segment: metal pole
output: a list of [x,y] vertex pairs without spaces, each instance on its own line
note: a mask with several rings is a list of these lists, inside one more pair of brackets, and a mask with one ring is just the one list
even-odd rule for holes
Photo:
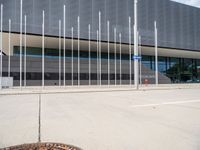
[[97,29],[97,54],[96,52],[97,56],[97,86],[99,83],[99,51],[98,53],[99,49],[98,39],[99,37],[98,38],[99,34],[98,30]]
[[91,85],[91,44],[90,39],[91,41],[91,34],[90,36],[91,28],[89,23],[88,28],[88,33],[89,31],[88,35],[89,33],[88,37],[89,35],[89,46],[88,44],[89,48],[89,85]]
[[71,44],[72,48],[71,46],[72,52],[71,61],[71,65],[72,79],[72,87],[74,84],[74,65],[73,67],[74,61],[74,40],[73,42],[74,34],[74,30],[72,26],[71,31],[71,33],[72,37],[71,35],[72,41],[72,46]]
[[114,50],[115,58],[114,56],[115,60],[115,87],[117,84],[117,61],[116,63],[117,58],[117,54],[115,53],[117,53],[116,44],[116,28],[114,28],[114,44],[115,42],[114,46]]
[[121,43],[122,45],[121,37],[121,33],[119,34],[120,46],[120,85],[122,85],[122,53],[121,55],[122,51],[122,47]]
[[22,13],[23,1],[21,0],[20,3],[20,88],[22,88]]
[[59,86],[61,86],[61,20],[59,20]]
[[140,85],[142,85],[142,49],[141,36],[139,36],[139,44],[140,46],[139,51],[141,59],[140,60]]
[[[138,22],[137,16],[138,18],[137,13],[137,2],[139,1],[135,0],[134,1],[134,24],[135,22],[134,29],[134,56],[136,56],[137,58],[138,54],[138,42],[137,37],[138,27],[137,20]],[[138,59],[134,59],[134,81],[135,87],[136,89],[140,88],[138,86],[138,72],[139,74],[138,67]]]
[[0,49],[1,47],[1,57],[0,55],[1,59],[1,63],[0,66],[1,64],[0,68],[1,66],[0,70],[1,68],[0,75],[0,89],[2,89],[2,80],[3,74],[2,73],[3,69],[2,66],[3,68],[2,61],[3,56],[2,58],[3,52],[2,48],[3,50],[3,44],[2,46],[3,42],[3,32],[2,34],[3,30],[3,4],[1,4],[1,42],[0,40],[1,44],[0,42],[1,46]]
[[[137,43],[138,53],[137,57],[138,55],[138,59],[140,54],[139,51],[139,31],[137,29]],[[139,58],[138,61],[138,88],[140,84],[140,68],[139,70],[140,62],[139,64],[140,60]],[[134,27],[133,26],[133,28],[134,28]]]
[[79,15],[77,20],[78,24],[78,86],[80,86],[80,19]]
[[157,87],[158,85],[158,46],[157,35],[158,37],[157,32],[157,24],[155,20],[154,24],[155,30],[155,83]]
[[45,19],[45,13],[43,9],[43,17],[42,30],[42,88],[44,88],[44,57],[45,53],[44,42],[44,38],[45,34],[44,33]]
[[10,69],[11,71],[10,67],[11,63],[10,64],[10,59],[11,55],[10,57],[11,53],[11,19],[9,19],[9,50],[8,63],[8,77],[10,77]]
[[129,84],[132,85],[132,58],[131,45],[131,17],[129,17],[129,77],[130,79]]
[[24,87],[26,87],[26,14],[24,17]]
[[110,23],[111,22],[107,21],[107,30],[108,34],[107,32],[108,36],[107,34],[108,38],[107,36],[108,42],[108,85],[110,85]]
[[100,64],[99,63],[100,66],[99,71],[100,77],[99,75],[100,80],[99,78],[100,82],[100,87],[102,83],[102,78],[101,80],[102,76],[101,77],[102,72],[101,74],[102,68],[102,63],[101,65],[102,61],[101,58],[102,60],[101,53],[101,13],[99,10],[99,56],[100,60],[99,58]]
[[66,86],[66,45],[65,41],[66,37],[66,7],[64,4],[63,13],[63,85]]

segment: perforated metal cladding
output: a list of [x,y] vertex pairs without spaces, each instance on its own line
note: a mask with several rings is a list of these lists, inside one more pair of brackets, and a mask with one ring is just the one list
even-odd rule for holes
[[[117,41],[119,41],[119,33],[122,33],[122,42],[127,43],[129,42],[128,34],[129,28],[128,17],[131,16],[132,38],[132,42],[133,44],[134,4],[134,0],[41,0],[23,0],[23,16],[27,14],[27,32],[34,34],[42,34],[42,11],[45,10],[45,34],[48,35],[58,36],[58,24],[59,18],[62,22],[62,29],[63,27],[63,5],[66,4],[66,36],[71,38],[71,27],[74,27],[74,36],[77,37],[77,17],[80,16],[80,37],[84,39],[88,39],[88,24],[91,24],[91,38],[96,41],[96,31],[99,30],[99,20],[98,15],[100,10],[101,14],[101,39],[105,41],[107,40],[107,20],[110,20],[110,40],[114,42],[114,27],[117,27]],[[179,48],[195,50],[200,50],[200,28],[198,27],[200,23],[200,9],[188,6],[167,0],[140,0],[138,3],[138,11],[139,31],[142,37],[142,43],[145,45],[154,45],[154,20],[157,20],[158,32],[159,46],[166,47]],[[0,0],[0,3],[4,3],[4,31],[8,31],[8,19],[12,19],[12,32],[19,32],[20,12],[20,0]],[[63,35],[63,28],[62,33]]]

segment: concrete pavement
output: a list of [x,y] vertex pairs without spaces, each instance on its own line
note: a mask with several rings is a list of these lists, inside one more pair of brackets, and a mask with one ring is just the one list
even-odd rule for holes
[[[200,146],[200,88],[180,89],[176,88],[172,90],[160,90],[132,91],[128,90],[120,91],[82,92],[42,94],[41,117],[41,138],[42,142],[55,142],[75,145],[86,150],[100,150],[104,149],[109,150],[134,150],[132,149],[143,150],[199,150]],[[13,145],[33,142],[37,142],[38,138],[38,102],[39,94],[5,95],[0,95],[0,148]]]
[[[27,87],[22,86],[22,88],[18,87],[9,88],[1,90],[0,91],[0,95],[6,95],[25,94],[37,94],[41,93],[45,94],[60,93],[83,93],[98,92],[102,92],[121,91],[136,91],[136,89],[134,85],[116,85],[118,86],[112,85],[97,85],[85,86],[83,85],[79,86],[76,85],[72,86],[44,86],[44,88],[43,88],[40,86],[25,86]],[[153,84],[149,84],[151,85],[143,85],[139,86],[139,90],[143,90],[141,91],[148,90],[165,90],[184,89],[193,89],[200,88],[200,84],[160,84],[157,86]]]

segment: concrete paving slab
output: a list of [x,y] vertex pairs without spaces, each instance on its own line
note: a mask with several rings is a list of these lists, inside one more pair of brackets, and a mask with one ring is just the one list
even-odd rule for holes
[[5,96],[0,95],[0,148],[18,144],[22,144],[32,142],[37,142],[38,136],[38,96],[34,95],[13,95]]
[[[200,93],[198,88],[193,88],[189,89],[158,90],[124,91],[79,92],[65,93],[46,93],[41,95],[41,138],[42,142],[55,142],[75,145],[86,150],[105,150],[131,150],[135,149],[140,150],[196,150],[200,149]],[[37,142],[38,128],[38,94],[28,95],[0,95],[0,147],[33,142]],[[12,132],[13,136],[8,134]]]
[[[150,104],[175,101],[181,101],[182,98],[189,101],[200,96],[197,90],[176,90],[174,91],[149,91],[145,92],[145,96],[143,96],[144,92],[123,92],[76,94],[44,95],[43,97],[42,118],[47,118],[42,121],[42,140],[50,142],[53,141],[73,144],[88,150],[94,150],[92,149],[100,150],[104,149],[113,150],[111,149],[119,150],[123,149],[127,150],[131,149],[144,150],[175,150],[179,149],[184,150],[194,150],[200,148],[200,121],[199,117],[200,113],[200,102],[183,103],[171,105],[165,105],[136,108],[130,107],[139,104]],[[191,107],[196,106],[196,109],[189,108],[188,110],[189,105]],[[182,97],[179,96],[182,92]]]

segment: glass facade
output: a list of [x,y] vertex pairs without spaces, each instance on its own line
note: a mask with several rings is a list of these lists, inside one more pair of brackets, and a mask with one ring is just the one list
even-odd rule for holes
[[[200,83],[200,60],[194,59],[182,58],[164,57],[159,57],[158,62],[158,66],[159,72],[165,75],[171,79],[172,83]],[[154,56],[143,56],[142,61],[143,65],[153,70],[155,70],[155,65]]]
[[[42,48],[30,47],[25,48],[27,49],[27,55],[30,56],[34,56],[41,57],[42,53]],[[53,49],[45,48],[45,57],[57,58],[59,55],[59,50],[57,49]],[[89,57],[89,55],[88,51],[80,51],[80,58],[84,58],[88,59]],[[20,47],[18,46],[14,46],[14,54],[15,56],[20,54]],[[108,53],[104,52],[101,53],[101,58],[104,59],[108,59]],[[129,55],[125,54],[122,54],[121,58],[123,59],[121,60],[129,60]],[[66,49],[66,57],[71,57],[72,55],[72,51]],[[97,54],[96,52],[91,52],[91,57],[92,59],[96,59],[98,55]],[[78,56],[78,51],[76,50],[74,52],[73,50],[73,55],[76,59]],[[114,53],[110,53],[110,59],[115,59],[115,55]],[[116,57],[116,59],[120,59],[120,54],[117,54]],[[63,50],[61,50],[61,55],[63,58]],[[24,53],[24,50],[21,52]]]
[[197,78],[200,79],[200,60],[197,60],[197,66],[196,64],[197,68],[196,67],[197,70]]
[[[200,83],[200,60],[196,59],[181,58],[167,57],[159,57],[158,60],[158,68],[159,72],[168,77],[171,79],[172,83]],[[143,56],[142,57],[142,64],[148,68],[152,70],[155,70],[155,57],[153,56],[149,56],[145,55]],[[27,55],[41,57],[42,52],[42,48],[37,48],[27,47]],[[45,57],[58,58],[60,52],[56,49],[45,49]],[[86,51],[81,51],[80,54],[80,58],[83,59],[88,59],[89,55],[90,54]],[[14,55],[19,55],[20,50],[18,46],[14,46]],[[97,59],[97,55],[98,56],[96,52],[91,52],[91,59]],[[66,50],[66,57],[67,57],[71,58],[72,54],[71,50]],[[123,54],[122,56],[122,60],[129,60],[129,55],[127,54]],[[102,53],[101,56],[102,59],[108,59],[108,54],[106,53]],[[78,52],[74,51],[73,55],[75,59],[76,58],[78,57]],[[110,59],[115,59],[115,56],[112,52],[110,55]],[[116,59],[118,60],[120,59],[120,55],[118,53]]]

